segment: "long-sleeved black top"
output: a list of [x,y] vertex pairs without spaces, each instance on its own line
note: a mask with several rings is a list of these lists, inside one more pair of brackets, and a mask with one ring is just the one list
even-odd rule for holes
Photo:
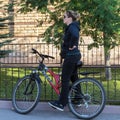
[[78,26],[80,26],[78,22],[73,22],[67,26],[65,30],[65,33],[63,38],[63,42],[62,49],[66,51],[66,53],[72,52],[68,49],[71,48],[73,48],[71,47],[76,46],[75,50],[72,51],[77,52],[78,50],[79,36],[80,27]]

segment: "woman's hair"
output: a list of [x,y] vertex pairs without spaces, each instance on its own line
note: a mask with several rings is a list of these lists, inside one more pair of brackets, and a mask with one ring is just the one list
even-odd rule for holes
[[73,21],[75,21],[80,18],[80,14],[78,12],[71,10],[67,10],[69,11],[66,11],[67,16],[72,18]]

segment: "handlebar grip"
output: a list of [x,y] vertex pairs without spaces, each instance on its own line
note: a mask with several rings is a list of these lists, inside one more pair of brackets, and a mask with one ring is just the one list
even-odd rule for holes
[[46,58],[50,58],[54,59],[54,57],[52,56],[46,55],[42,55]]
[[49,56],[50,58],[55,59],[53,56]]

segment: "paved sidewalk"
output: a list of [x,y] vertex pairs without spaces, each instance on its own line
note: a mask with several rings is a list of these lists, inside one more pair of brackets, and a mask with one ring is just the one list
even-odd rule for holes
[[[5,103],[0,101],[0,120],[51,120],[49,119],[54,120],[75,120],[79,119],[77,118],[70,112],[69,111],[67,107],[66,107],[64,112],[59,111],[52,108],[45,102],[46,103],[39,103],[35,109],[31,112],[28,114],[24,115],[16,113],[14,110],[12,110],[11,102],[9,102]],[[120,120],[120,106],[106,106],[102,113],[98,116],[95,118],[93,119],[96,120]]]

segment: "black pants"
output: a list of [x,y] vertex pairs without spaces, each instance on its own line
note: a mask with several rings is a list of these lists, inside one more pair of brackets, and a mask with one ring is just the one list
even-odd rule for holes
[[60,96],[59,101],[64,107],[67,103],[68,101],[69,86],[70,87],[70,85],[69,84],[71,79],[72,82],[76,82],[74,81],[78,80],[77,67],[77,61],[80,60],[81,56],[82,55],[76,55],[78,56],[74,56],[69,58],[69,57],[65,59],[63,64],[62,71],[62,78],[61,76],[62,82],[62,87]]

